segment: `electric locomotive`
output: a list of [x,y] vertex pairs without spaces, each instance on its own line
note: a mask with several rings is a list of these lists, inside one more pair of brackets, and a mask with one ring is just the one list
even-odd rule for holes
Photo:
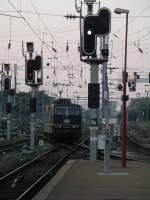
[[77,138],[79,137],[81,133],[82,123],[82,115],[81,106],[77,104],[73,104],[70,99],[58,99],[52,104],[46,107],[46,109],[44,115],[44,131],[46,134],[47,135],[55,139],[62,138]]

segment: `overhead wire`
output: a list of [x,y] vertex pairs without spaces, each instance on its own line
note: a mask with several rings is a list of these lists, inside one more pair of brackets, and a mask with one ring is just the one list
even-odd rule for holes
[[[135,45],[136,42],[140,43],[138,42],[140,41],[148,36],[150,36],[150,32],[146,34],[145,34],[142,36],[133,41],[129,41],[128,44],[132,45],[137,47],[138,51],[143,54],[144,51],[148,49],[146,48],[142,48],[138,46],[140,45]],[[113,53],[117,56],[115,57],[119,57],[122,55],[116,55],[116,52],[121,52],[119,51],[121,50],[123,49],[121,47],[120,50],[119,49],[115,50],[117,51]],[[133,50],[132,52],[128,52],[128,54],[130,54],[134,53]],[[122,44],[122,41],[121,42]]]
[[[17,18],[22,18],[23,19],[25,17],[21,17],[13,15],[6,14],[0,13],[0,16],[4,16]],[[0,10],[0,12],[1,12],[1,11]]]
[[[131,22],[135,22],[133,21],[135,20],[146,10],[150,8],[150,4],[143,9],[141,10],[143,11],[141,11],[134,17],[130,20],[128,22],[129,25]],[[118,29],[115,33],[120,32],[124,27],[123,25],[122,27]],[[119,16],[119,18],[120,18],[120,17]]]
[[[41,12],[37,12],[39,13],[38,14],[47,16],[60,17],[64,17],[64,14],[56,14],[48,12],[49,13]],[[130,19],[135,18],[150,18],[150,15],[143,15],[139,16],[135,15],[137,16],[129,16],[129,19],[132,18]],[[25,10],[21,10],[20,8],[20,10],[22,13],[26,13],[36,15],[38,13],[35,12]],[[122,16],[120,17],[118,17],[114,16],[116,17],[113,16],[112,19],[122,18],[126,18]],[[8,10],[4,11],[1,12],[17,12],[15,11],[11,11]]]
[[[143,10],[139,12],[138,15],[137,15],[131,19],[130,19],[128,23],[134,22],[136,18],[140,17],[141,14],[146,10],[150,8],[150,4],[147,6],[143,9],[141,9]],[[132,42],[135,47],[135,42],[138,42],[142,39],[150,35],[150,31],[149,33],[145,34],[141,37],[137,39]],[[115,38],[119,39],[118,35],[116,34],[117,32],[116,30],[115,34],[111,34],[114,35]],[[141,53],[144,51],[142,49],[138,47],[138,51]],[[120,32],[120,31],[122,28],[122,26],[119,30],[118,28],[118,32]],[[128,52],[128,54],[132,53],[134,52]],[[121,51],[116,50],[119,52]],[[143,28],[142,30],[144,30]],[[131,35],[130,33],[129,35]],[[115,37],[116,36],[118,37]],[[118,58],[118,55],[117,56]]]
[[17,10],[17,8],[12,4],[13,3],[9,1],[11,0],[8,0],[8,1],[10,4],[18,13],[23,19],[27,25],[31,30],[33,33],[38,39],[41,43],[45,44],[48,50],[54,55],[55,55],[50,48],[52,47],[49,45],[40,38],[42,37],[39,36],[31,25],[21,13],[21,12]]
[[[54,38],[53,34],[52,34],[47,26],[47,25],[43,19],[41,17],[39,13],[36,8],[37,7],[33,4],[32,0],[29,0],[29,1],[31,5],[34,9],[41,22],[42,22],[49,34],[50,34],[54,43],[54,40],[57,44],[58,43],[56,39]],[[60,49],[62,50],[62,46],[59,44],[58,44]],[[53,51],[57,52],[55,51],[58,51],[53,47],[52,46]]]
[[48,27],[47,26],[47,25],[41,17],[39,13],[38,15],[38,12],[35,6],[31,0],[30,1],[30,3],[34,9],[37,14],[37,16],[38,16],[40,20],[43,24],[48,32],[51,36],[52,38],[52,42],[50,43],[52,43],[51,47],[54,52],[57,53],[57,51],[54,47],[53,45],[55,40],[56,43],[58,43],[58,45],[61,51],[64,52],[63,48],[56,40],[55,38],[54,40],[53,34],[50,32]]
[[[30,1],[30,2],[35,11],[35,15],[36,13],[40,19],[45,26],[49,33],[50,34],[51,34],[52,37],[52,33],[49,32],[49,28],[48,30],[47,26],[40,16],[39,13],[31,0]],[[40,39],[37,35],[35,31],[34,30],[34,35],[35,33],[38,38],[39,39]],[[61,50],[64,48],[60,47]],[[19,12],[17,9],[16,12]],[[52,50],[54,51],[54,47]],[[21,12],[23,11],[21,10],[20,8]],[[21,14],[20,12],[19,14]],[[28,25],[29,25],[29,24],[28,23]],[[33,31],[33,30],[32,29],[32,31]],[[56,51],[55,50],[55,52],[56,52]]]
[[22,13],[18,11],[16,7],[8,0],[8,1],[12,7],[16,10],[21,17],[23,17],[24,20],[27,25],[38,39],[41,43],[46,45],[47,48],[53,55],[55,58],[55,54],[48,48],[50,48],[54,51],[51,46],[46,43],[46,42],[41,39],[41,38],[36,32],[32,26],[26,19],[22,14]]
[[[16,12],[20,13],[19,14],[24,20],[29,27],[37,38],[41,41],[39,42],[43,42],[39,36],[36,32],[31,25],[21,13],[22,12],[19,12],[15,6],[8,0],[8,1],[11,5],[16,11]],[[32,4],[32,5],[34,8],[36,12],[37,13],[38,13],[35,7],[32,2],[30,1]],[[46,26],[45,22],[41,19],[39,15],[38,15],[41,20],[42,20],[45,25]],[[47,46],[50,47],[50,45]],[[49,32],[48,28],[47,29]],[[52,50],[54,50],[53,48]],[[20,8],[20,10],[21,10],[21,9]],[[45,42],[44,41],[44,43],[45,43]],[[61,47],[61,49],[62,49],[62,48]]]

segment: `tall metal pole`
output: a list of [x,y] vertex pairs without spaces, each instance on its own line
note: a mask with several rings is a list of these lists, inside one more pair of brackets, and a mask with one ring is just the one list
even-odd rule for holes
[[[109,121],[109,90],[108,83],[107,66],[107,62],[104,62],[102,65],[102,117],[104,120],[104,126],[103,130],[105,133],[105,141],[104,158],[104,172],[105,174],[109,174],[110,172],[110,144]],[[101,45],[103,49],[108,49],[108,37],[102,37],[101,40]]]
[[0,111],[1,113],[0,114],[2,119],[4,117],[4,113],[5,103],[4,88],[4,66],[2,62],[1,78],[1,107]]
[[7,140],[10,140],[11,132],[11,126],[12,122],[11,124],[12,118],[11,120],[12,116],[12,97],[13,93],[12,95],[11,84],[11,78],[12,78],[9,74],[10,69],[10,65],[8,64],[4,64],[4,67],[7,74],[7,76],[4,75],[4,84],[6,99],[7,99],[6,101],[6,105],[7,121]]
[[16,100],[17,86],[17,65],[15,63],[14,68],[14,105],[16,105]]
[[41,49],[41,53],[42,57],[38,55],[37,54],[33,60],[34,45],[33,42],[27,42],[27,51],[29,54],[29,58],[28,60],[26,55],[25,58],[25,65],[26,69],[25,74],[25,83],[30,86],[31,86],[30,106],[30,149],[33,150],[34,150],[35,145],[36,127],[36,116],[37,98],[37,93],[39,85],[42,85],[43,83],[43,59],[42,61],[43,56],[43,52]]
[[149,99],[149,88],[147,91],[145,88],[146,98],[146,106],[145,119],[147,122],[149,119],[149,108],[148,110],[149,104],[148,105]]
[[10,140],[11,132],[11,111],[12,113],[11,108],[11,97],[10,93],[9,95],[10,91],[8,91],[7,104],[7,140]]
[[[96,160],[97,158],[97,130],[90,129],[90,160]],[[91,73],[90,82],[93,83],[98,83],[98,80],[99,68],[97,64],[91,64]],[[97,109],[90,109],[90,119],[98,119],[98,114]]]
[[[36,117],[36,100],[37,86],[35,86],[31,85],[31,90],[30,105],[30,149],[33,150],[34,150],[35,144],[36,126],[36,119],[35,121]],[[30,61],[32,58],[32,52],[29,53],[30,57]]]
[[3,115],[3,65],[2,63],[1,74],[1,87],[0,100],[0,121]]
[[19,99],[19,121],[21,124],[22,118],[22,98],[20,94]]
[[105,69],[105,65],[103,62],[102,67],[102,109],[101,107],[102,119],[106,118],[105,117],[105,97],[104,99],[105,87],[106,83],[105,82],[105,77],[106,71],[105,73],[106,67]]
[[[80,43],[81,47],[80,56],[81,61],[90,64],[90,71],[91,69],[90,78],[90,82],[88,85],[88,106],[90,109],[90,160],[96,160],[97,158],[97,131],[98,127],[97,126],[98,116],[99,98],[100,94],[99,87],[99,64],[106,60],[105,59],[101,59],[98,51],[101,50],[97,48],[97,44],[95,40],[101,35],[108,35],[110,31],[110,13],[109,9],[104,8],[99,10],[98,14],[99,12],[100,21],[98,23],[93,12],[93,5],[96,0],[84,0],[85,3],[86,1],[87,7],[87,15],[84,19],[82,13],[82,0],[81,3],[81,8],[77,7],[77,0],[76,2],[76,6],[77,12],[80,12]],[[103,30],[95,28],[98,26],[103,27],[107,27],[103,29]],[[103,52],[103,54],[107,55],[107,51]],[[100,13],[102,13],[102,17],[101,19],[101,15]],[[105,23],[100,23],[103,22]],[[89,98],[92,97],[94,98]]]
[[123,80],[123,97],[122,101],[123,99],[122,114],[122,129],[121,129],[122,131],[121,138],[122,136],[121,141],[122,141],[121,145],[121,149],[122,157],[121,155],[122,161],[122,167],[126,167],[126,103],[127,99],[126,92],[127,74],[126,72],[127,64],[127,47],[128,31],[128,12],[126,12],[126,24],[125,41],[125,52],[124,63]]
[[[34,150],[35,142],[36,128],[36,109],[32,112],[31,111],[30,118],[30,127],[31,131],[30,142],[30,149],[33,150]],[[31,99],[35,100],[35,105],[36,103],[37,90],[37,86],[31,86]],[[32,106],[31,104],[30,106]],[[36,104],[35,107],[36,108]],[[32,109],[31,107],[30,109]]]
[[[90,160],[96,160],[97,158],[97,130],[93,129],[90,129]],[[99,64],[93,63],[90,66],[91,73],[90,74],[90,82],[93,83],[98,83],[99,68],[98,65]],[[90,109],[90,119],[98,119],[98,114],[97,109]],[[87,11],[88,15],[93,15],[93,2],[91,2],[87,1],[87,5],[88,9]]]

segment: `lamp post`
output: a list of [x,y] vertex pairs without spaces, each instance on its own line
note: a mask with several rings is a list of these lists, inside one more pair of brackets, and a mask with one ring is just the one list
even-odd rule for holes
[[127,46],[128,30],[128,18],[129,10],[118,8],[117,8],[113,11],[117,14],[120,14],[125,13],[126,15],[126,22],[125,39],[125,48],[124,65],[123,78],[122,82],[123,80],[123,95],[122,99],[123,103],[122,108],[122,118],[121,135],[121,155],[122,167],[126,167],[126,104],[127,98],[126,91],[127,75],[126,71],[127,65]]

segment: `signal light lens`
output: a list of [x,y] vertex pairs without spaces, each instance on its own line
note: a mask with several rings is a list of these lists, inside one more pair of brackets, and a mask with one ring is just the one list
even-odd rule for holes
[[99,98],[100,92],[100,87],[99,83],[89,83],[88,86],[88,107],[91,108],[99,108],[100,104],[99,100],[100,102],[100,96]]

